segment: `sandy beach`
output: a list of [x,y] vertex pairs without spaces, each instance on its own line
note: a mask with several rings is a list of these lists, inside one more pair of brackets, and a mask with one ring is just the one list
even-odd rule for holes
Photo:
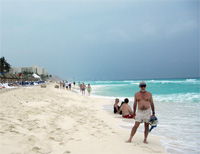
[[143,133],[136,133],[132,143],[125,143],[130,134],[130,130],[120,128],[118,124],[126,124],[126,120],[120,120],[122,119],[120,115],[115,115],[111,112],[103,110],[103,106],[112,103],[110,100],[103,99],[86,96],[82,96],[71,91],[54,88],[55,84],[52,84],[47,86],[47,88],[42,88],[38,86],[24,88],[24,87],[0,93],[1,98],[0,105],[1,112],[0,113],[0,153],[5,154],[34,154],[38,153],[45,154],[65,154],[69,153],[78,154],[121,154],[123,153],[130,154],[134,153],[139,154],[143,154],[158,153],[162,154],[166,153],[160,142],[161,137],[152,136],[150,133],[148,139],[149,144],[143,144]]

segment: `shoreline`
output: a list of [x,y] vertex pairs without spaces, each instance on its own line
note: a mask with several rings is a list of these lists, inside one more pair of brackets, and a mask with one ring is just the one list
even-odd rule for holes
[[[189,105],[188,102],[192,102],[196,100],[194,98],[198,99],[199,95],[195,93],[192,93],[193,95],[186,93],[187,94],[182,94],[177,96],[177,94],[173,94],[169,95],[169,94],[161,96],[157,95],[153,96],[155,105],[157,110],[156,115],[158,117],[159,121],[158,128],[156,128],[149,134],[157,136],[162,138],[161,141],[162,146],[165,148],[166,152],[173,153],[171,154],[182,153],[198,153],[199,151],[198,133],[196,133],[198,128],[197,124],[195,124],[195,121],[198,120],[197,115],[199,106],[197,102],[193,104]],[[189,126],[188,118],[181,118],[184,113],[191,115],[190,110],[185,111],[185,107],[193,109],[194,112],[192,114],[195,118],[192,120],[194,124],[193,123],[194,128],[191,130]],[[122,100],[126,97],[111,97],[100,95],[96,96],[93,97],[97,98],[100,98],[112,100],[114,105],[114,99],[116,98],[120,98],[122,102]],[[170,117],[173,106],[174,106],[178,107],[177,108],[173,110],[178,114],[175,115],[173,121]],[[124,126],[127,127],[128,125],[130,131],[134,124],[131,122]],[[139,126],[137,133],[143,133],[143,127]],[[133,103],[134,102],[130,100],[134,97],[128,97],[130,101],[129,106],[130,104],[132,108]],[[180,135],[183,133],[180,133],[180,128],[186,136],[186,133],[188,137]],[[197,135],[193,137],[192,132],[194,131]],[[183,127],[183,124],[188,125],[188,127]],[[114,110],[111,106],[110,111]],[[184,106],[179,106],[182,104]],[[198,82],[200,81],[196,81],[194,82]],[[178,120],[177,122],[175,121]],[[125,129],[127,128],[122,128]]]
[[167,153],[161,144],[160,137],[148,136],[149,144],[147,145],[143,143],[143,134],[136,133],[132,143],[125,143],[125,141],[129,136],[131,132],[116,126],[119,122],[119,116],[114,115],[102,109],[102,106],[108,103],[109,101],[104,99],[88,97],[83,97],[72,92],[60,89],[54,88],[55,84],[51,84],[44,88],[37,87],[35,88],[22,88],[4,93],[0,93],[2,100],[0,104],[1,106],[1,117],[0,148],[3,154],[16,153],[26,153],[24,154],[41,153],[63,154],[70,153],[88,153],[104,153],[108,154],[113,153],[119,154],[124,153],[162,153]]
[[[114,114],[113,113],[113,106],[115,98],[119,98],[121,101],[125,98],[129,98],[129,105],[133,106],[133,103],[134,97],[121,97],[107,96],[91,94],[90,96],[87,95],[87,91],[86,94],[84,97],[89,97],[101,99],[107,100],[109,103],[102,105],[102,110],[105,110],[108,114],[112,114],[118,116],[119,116],[119,123],[117,125],[120,129],[129,130],[127,131],[131,132],[131,130],[134,125],[134,119],[125,119],[120,116],[122,115]],[[161,134],[156,132],[156,127],[154,131],[153,129],[153,133],[149,133],[149,135],[154,136],[160,138],[160,142],[163,147],[164,147],[166,153],[167,152],[168,154],[168,150],[173,153],[177,153],[175,152],[179,149],[173,149],[173,146],[176,146],[174,145],[169,145],[172,140],[172,139],[162,135]],[[143,122],[140,127],[138,129],[136,133],[139,133],[140,135],[144,135],[143,134],[144,129]],[[75,93],[81,96],[82,96],[81,92],[79,92],[79,88],[77,87],[76,86],[75,90],[71,90]],[[163,102],[161,101],[155,101],[159,104],[161,104]],[[159,123],[158,128],[160,125],[160,130],[162,126]],[[125,121],[125,123],[124,124],[123,122]],[[123,124],[120,123],[122,122],[123,123]],[[154,132],[155,130],[156,134]]]
[[[113,109],[114,99],[117,98],[113,96],[114,97],[109,96],[97,95],[93,94],[89,95],[91,96],[87,95],[87,91],[86,93],[83,97],[90,97],[100,99],[107,100],[105,101],[109,102],[103,105],[102,106],[102,110],[105,110],[107,113],[112,115],[113,114],[113,116],[118,118],[119,119],[119,123],[116,126],[121,129],[131,132],[132,126],[127,126],[128,123],[129,125],[131,121],[133,126],[134,125],[134,121],[136,120],[132,119],[126,119],[122,118],[122,115],[116,114],[112,113]],[[165,136],[158,135],[154,134],[150,134],[148,135],[154,136],[160,138],[160,142],[163,147],[164,147],[165,151],[166,153],[167,151],[167,147],[163,145],[166,144],[164,140],[171,140],[169,139]],[[73,87],[71,91],[78,95],[82,96],[81,92],[79,91],[79,87],[77,86],[75,87]],[[144,128],[143,129],[144,126],[140,126],[140,129],[137,130],[140,130],[135,133],[138,133],[143,136],[143,132],[141,132],[141,128],[142,127],[143,130]],[[108,105],[111,108],[109,109],[108,110]],[[117,97],[118,98],[122,99],[122,97]],[[119,124],[122,122],[124,124]],[[127,140],[128,138],[130,136],[127,136]],[[133,98],[135,97],[130,97]],[[132,102],[134,101],[129,101]],[[112,100],[113,102],[111,102]],[[131,128],[128,128],[129,127]]]

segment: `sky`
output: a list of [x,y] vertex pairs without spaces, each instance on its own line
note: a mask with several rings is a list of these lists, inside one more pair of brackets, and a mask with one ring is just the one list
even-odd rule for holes
[[59,76],[65,79],[100,80],[146,79],[173,78],[188,78],[200,76],[199,34],[199,14],[200,2],[192,0],[191,1],[173,0],[140,0],[126,0],[122,1],[112,0],[75,0],[71,1],[57,0],[25,0],[21,1],[15,0],[0,0],[0,57],[4,56],[9,63],[14,67],[28,67],[35,65],[45,68],[50,74]]

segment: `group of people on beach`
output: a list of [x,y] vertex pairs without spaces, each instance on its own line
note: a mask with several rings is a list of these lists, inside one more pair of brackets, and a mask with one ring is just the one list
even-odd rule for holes
[[123,102],[122,102],[120,106],[117,104],[119,104],[119,100],[117,97],[115,100],[114,109],[114,113],[116,113],[122,115],[123,118],[133,118],[133,112],[130,106],[129,104],[128,106],[129,100],[128,98],[125,98]]
[[[91,90],[91,86],[89,83],[87,87],[86,86],[84,82],[81,84],[79,81],[78,85],[80,89],[80,93],[81,91],[82,95],[86,95],[85,94],[86,87],[87,89],[89,97],[91,92],[92,88]],[[64,81],[60,81],[60,88],[66,89],[69,90],[67,89],[71,90],[72,86],[72,82],[70,81],[71,82],[66,81],[62,80]],[[73,85],[75,88],[76,83],[74,80]]]
[[[129,100],[126,97],[124,100],[121,104],[121,106],[118,105],[119,101],[119,100],[117,97],[115,100],[114,109],[114,113],[117,114],[122,114],[122,117],[125,118],[133,118],[135,119],[135,123],[134,128],[133,126],[129,139],[126,141],[130,143],[137,130],[140,124],[144,122],[145,131],[144,132],[144,143],[149,143],[147,142],[147,138],[149,131],[149,122],[151,117],[155,117],[155,110],[152,95],[150,92],[146,91],[146,82],[142,81],[139,84],[140,91],[136,92],[135,95],[134,100],[133,111],[130,106],[131,105],[128,105]],[[137,108],[137,112],[136,114],[136,110]],[[152,109],[152,114],[151,112]]]
[[[155,110],[152,95],[150,92],[146,91],[146,82],[142,81],[139,84],[140,91],[139,91],[135,93],[133,109],[133,111],[131,107],[128,103],[129,103],[129,99],[127,98],[126,97],[119,107],[118,103],[119,105],[119,100],[117,97],[115,100],[114,109],[114,113],[117,114],[121,114],[123,118],[131,118],[135,119],[135,124],[132,129],[131,132],[129,139],[126,141],[130,143],[137,130],[140,124],[144,122],[144,129],[145,127],[144,136],[144,143],[149,143],[147,142],[147,138],[149,131],[149,122],[151,118],[151,117],[155,117]],[[88,93],[90,96],[91,88],[90,84],[88,84],[87,88],[84,82],[81,84],[80,85],[80,81],[78,85],[83,96],[85,94],[86,87],[87,89]],[[71,82],[63,81],[64,82],[60,82],[60,88],[67,89],[71,90],[72,83]],[[73,82],[74,87],[75,86],[75,82]],[[137,109],[137,114],[136,112]],[[152,113],[151,111],[152,109]]]
[[[71,90],[72,84],[70,80],[70,82],[62,80],[64,81],[62,83],[60,80],[60,88],[66,89],[65,88],[68,90],[68,89]],[[76,83],[75,84],[75,80],[73,83],[74,87]]]
[[87,87],[86,86],[84,82],[83,82],[81,85],[79,81],[80,92],[82,92],[82,95],[86,95],[85,94],[86,87],[89,95],[90,96],[91,91],[91,87],[89,83]]

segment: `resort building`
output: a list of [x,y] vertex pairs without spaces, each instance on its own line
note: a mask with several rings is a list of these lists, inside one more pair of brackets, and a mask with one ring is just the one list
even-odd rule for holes
[[12,67],[9,72],[11,74],[18,74],[24,72],[35,73],[39,75],[45,75],[45,76],[50,74],[42,67],[39,67],[35,65],[31,66],[33,67]]

